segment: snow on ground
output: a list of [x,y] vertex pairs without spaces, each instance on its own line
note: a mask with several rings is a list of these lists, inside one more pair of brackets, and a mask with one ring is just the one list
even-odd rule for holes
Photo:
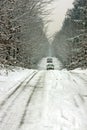
[[76,69],[76,70],[70,72],[66,70],[60,70],[62,71],[56,70],[48,71],[44,71],[44,76],[40,81],[35,92],[27,109],[27,112],[24,121],[21,126],[19,130],[34,130],[38,129],[43,130],[56,130],[54,129],[63,130],[87,130],[87,79],[87,70],[80,70]]
[[9,72],[8,76],[4,75],[0,76],[0,130],[37,130],[35,129],[42,130],[87,130],[87,68],[85,71],[79,68],[74,70],[68,71],[66,69],[60,70],[48,70],[50,71],[44,70],[36,70],[20,69],[14,71],[16,72]]
[[[39,62],[38,67],[38,69],[41,70],[46,70],[47,60],[49,57],[45,57]],[[57,70],[57,69],[60,70],[62,69],[62,63],[55,57],[50,57],[53,59],[54,69]]]
[[2,98],[11,91],[22,82],[23,82],[24,79],[35,71],[36,70],[33,70],[23,69],[18,67],[16,68],[12,70],[10,70],[9,68],[8,73],[5,68],[0,70],[0,102]]
[[46,104],[44,108],[43,117],[44,117],[43,119],[45,130],[48,130],[49,128],[52,130],[58,129],[59,130],[87,130],[87,79],[87,70],[85,71],[80,71],[80,74],[78,70],[70,72],[66,71],[62,70],[63,71],[50,71],[46,76],[46,83],[45,89],[46,87],[45,104]]

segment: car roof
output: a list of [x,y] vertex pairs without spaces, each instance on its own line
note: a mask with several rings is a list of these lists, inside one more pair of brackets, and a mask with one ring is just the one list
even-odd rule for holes
[[51,66],[49,65],[54,66],[53,64],[52,64],[47,64],[47,66]]

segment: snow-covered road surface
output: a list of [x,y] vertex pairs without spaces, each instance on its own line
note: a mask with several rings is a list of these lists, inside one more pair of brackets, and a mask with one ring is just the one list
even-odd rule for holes
[[87,130],[87,70],[82,70],[79,69],[71,71],[63,70],[52,70],[48,71],[44,70],[38,71],[31,71],[30,69],[29,75],[27,74],[26,78],[19,83],[21,84],[19,84],[14,87],[4,95],[0,101],[0,130]]

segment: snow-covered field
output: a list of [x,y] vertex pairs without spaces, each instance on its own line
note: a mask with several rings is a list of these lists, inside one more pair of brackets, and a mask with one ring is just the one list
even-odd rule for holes
[[37,130],[35,129],[42,130],[87,130],[87,70],[76,69],[71,71],[63,70],[34,70],[22,69],[18,69],[13,72],[9,71],[8,76],[5,75],[3,71],[1,71],[2,75],[0,75],[0,130]]

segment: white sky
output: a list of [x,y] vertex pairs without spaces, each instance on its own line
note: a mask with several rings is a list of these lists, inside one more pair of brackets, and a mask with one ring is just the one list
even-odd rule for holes
[[48,32],[47,35],[50,37],[51,36],[56,32],[60,30],[61,27],[65,17],[67,10],[73,7],[73,4],[71,4],[75,1],[73,0],[55,0],[54,4],[53,2],[52,5],[49,7],[47,8],[53,8],[53,11],[50,16],[51,17],[45,18],[52,21],[48,23],[48,30],[47,28]]

